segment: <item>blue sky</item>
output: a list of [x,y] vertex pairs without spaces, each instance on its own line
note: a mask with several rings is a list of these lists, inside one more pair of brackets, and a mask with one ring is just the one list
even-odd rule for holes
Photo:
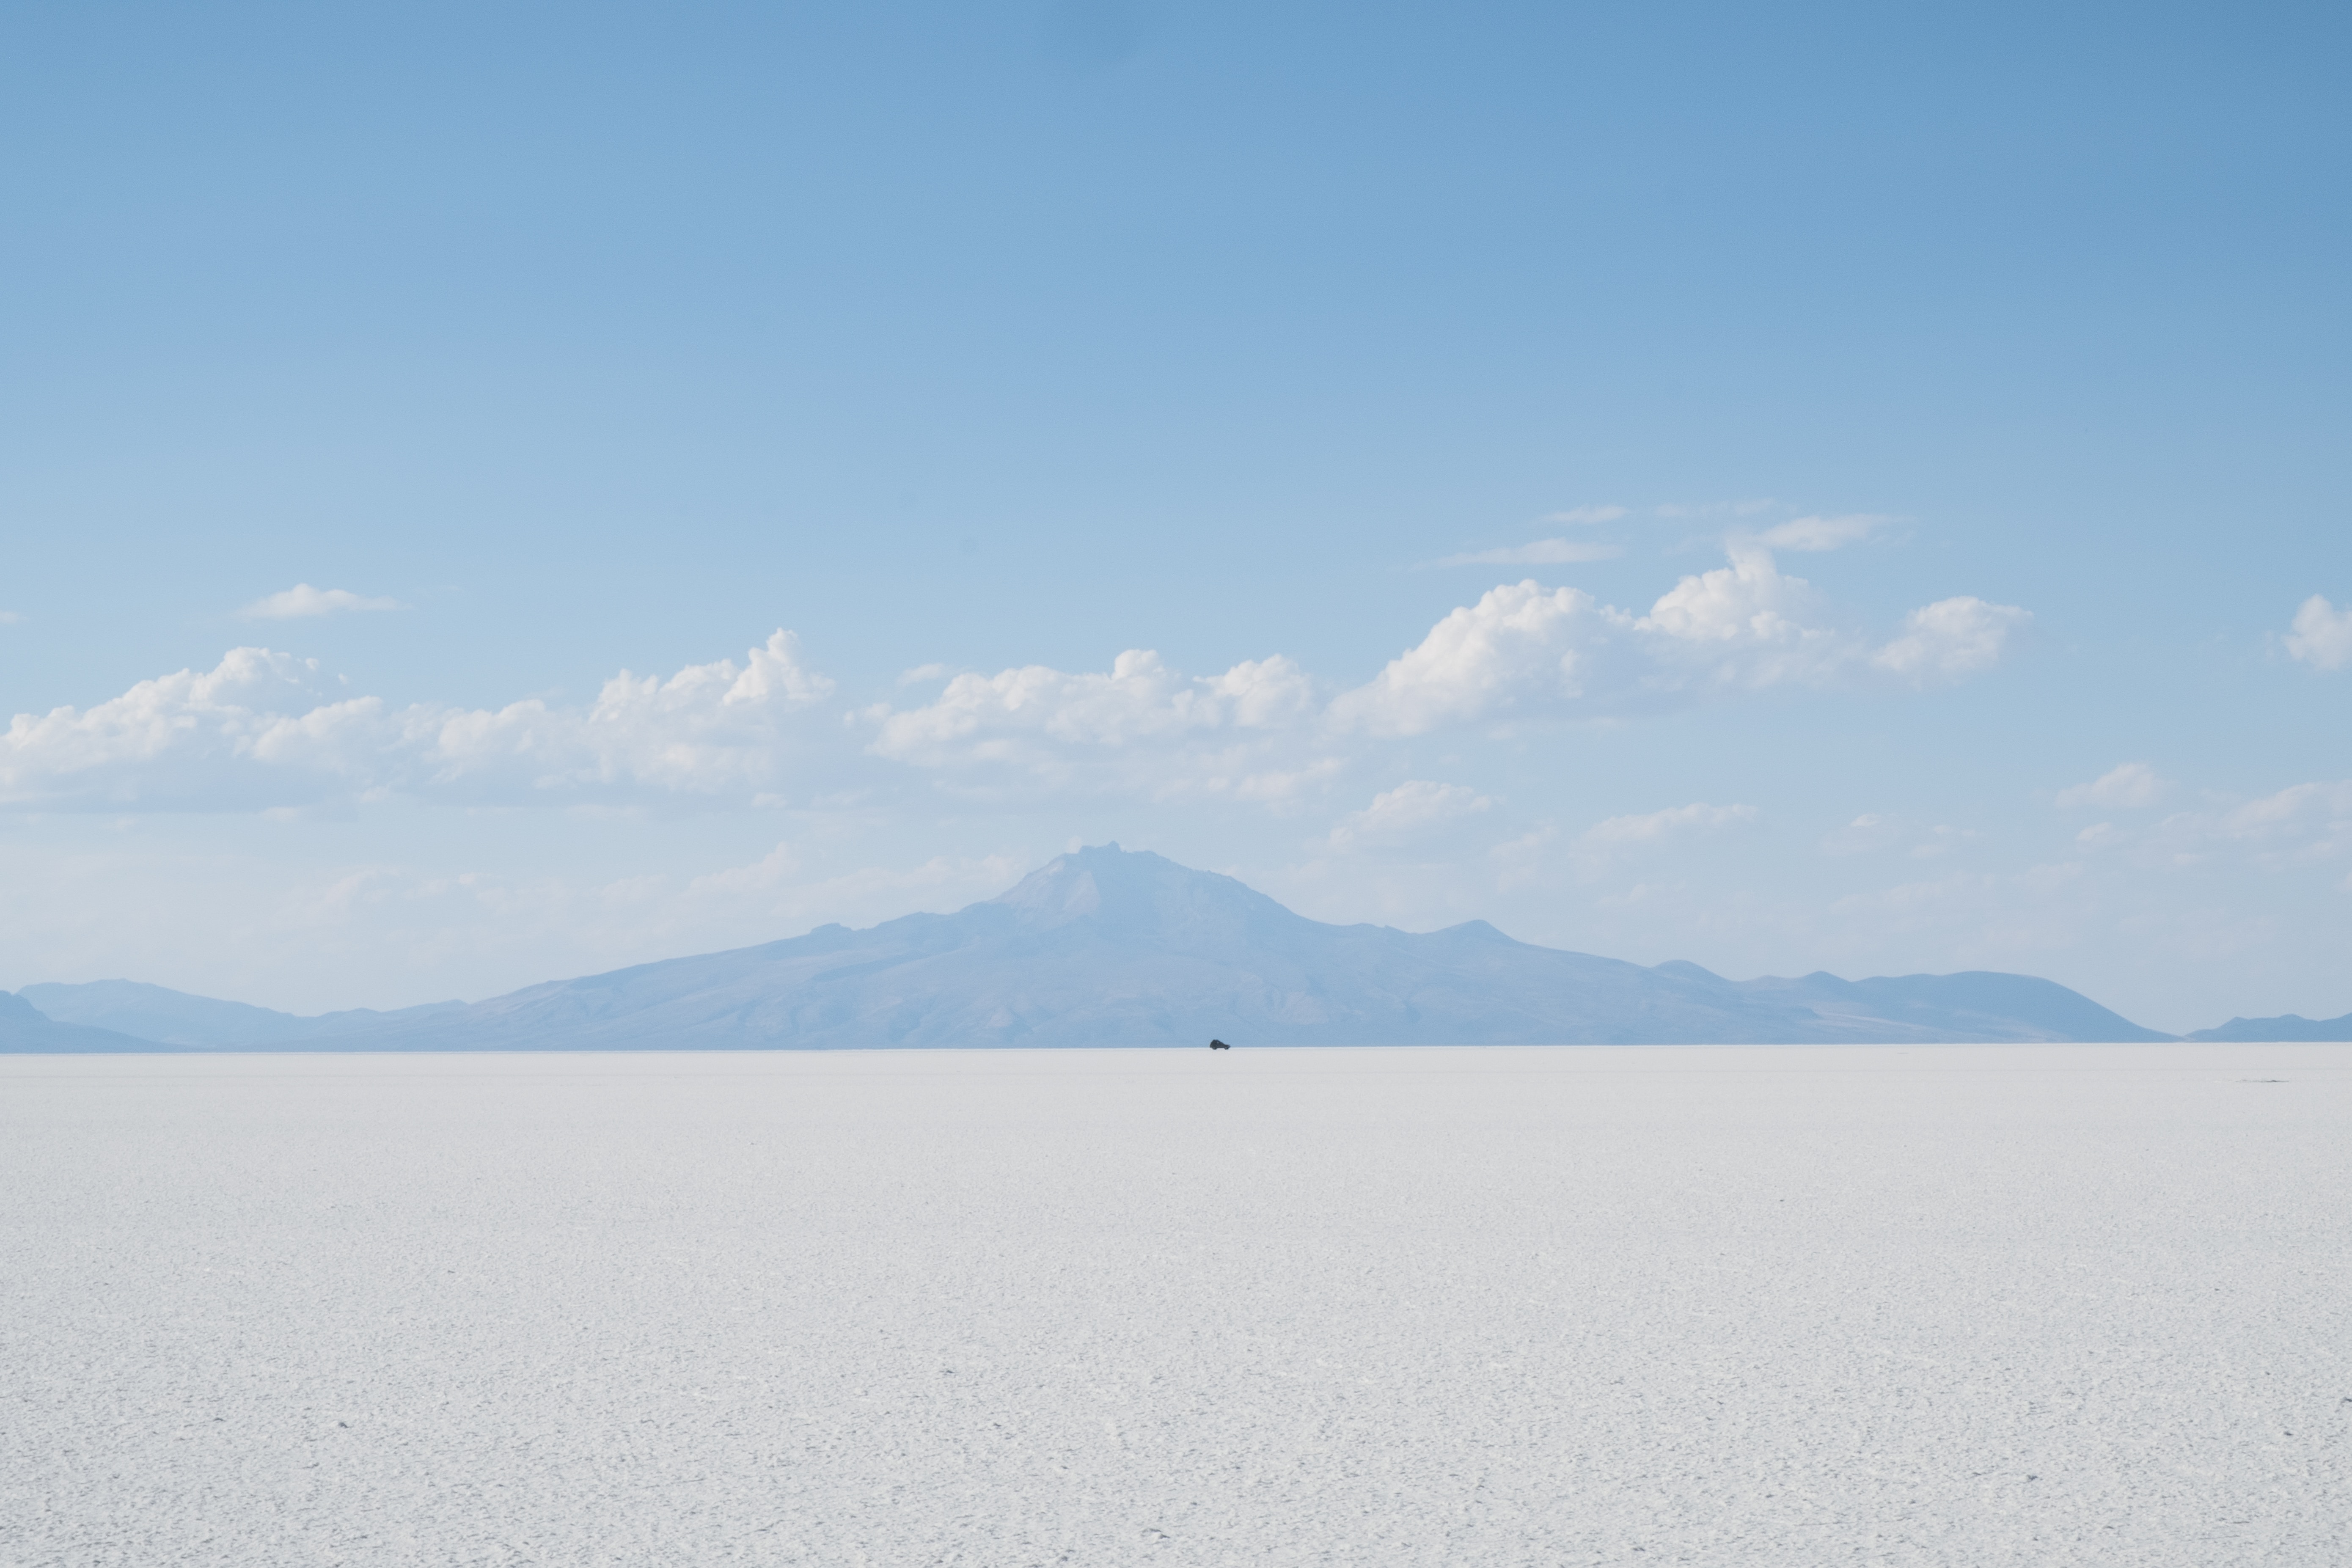
[[1071,3],[946,7],[19,7],[0,19],[0,985],[123,975],[297,1009],[422,1001],[969,900],[1073,842],[1114,839],[1236,874],[1316,917],[1427,928],[1480,916],[1527,940],[1747,973],[2010,968],[2051,975],[2158,1028],[2352,1008],[2352,550],[2346,529],[2347,22],[2332,7],[1129,7]]

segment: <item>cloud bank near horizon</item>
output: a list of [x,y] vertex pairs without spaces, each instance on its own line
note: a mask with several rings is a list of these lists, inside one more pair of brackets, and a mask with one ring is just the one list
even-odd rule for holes
[[[918,668],[907,679],[946,679],[930,701],[838,708],[836,681],[813,668],[789,629],[734,659],[689,666],[666,678],[621,670],[583,706],[528,698],[494,710],[385,701],[333,690],[316,660],[257,646],[232,648],[214,668],[160,675],[94,706],[16,715],[0,741],[0,807],[21,810],[252,810],[398,796],[509,805],[595,800],[761,805],[914,776],[975,800],[1024,800],[1067,791],[1152,799],[1217,798],[1279,806],[1400,741],[1441,731],[1621,718],[1791,686],[1916,688],[1962,679],[1997,666],[2032,617],[2024,609],[1959,595],[1914,609],[1893,637],[1874,638],[1754,540],[1734,540],[1726,566],[1684,576],[1641,614],[1603,604],[1580,589],[1507,583],[1452,611],[1367,681],[1336,689],[1279,653],[1202,677],[1173,670],[1151,649],[1127,649],[1102,673],[1024,666],[989,674]],[[390,605],[299,585],[253,613],[290,616]],[[1825,548],[1860,531],[1848,519],[1791,523],[1798,548]]]

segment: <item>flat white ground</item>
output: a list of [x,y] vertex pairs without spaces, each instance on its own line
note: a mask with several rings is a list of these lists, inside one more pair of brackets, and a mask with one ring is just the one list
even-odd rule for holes
[[0,1058],[0,1563],[535,1563],[1109,1564],[2345,1564],[2352,1547],[2352,1046],[2195,1046]]

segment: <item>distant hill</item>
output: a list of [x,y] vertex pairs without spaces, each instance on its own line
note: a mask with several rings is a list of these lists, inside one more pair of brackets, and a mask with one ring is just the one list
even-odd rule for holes
[[1234,879],[1112,846],[1060,857],[1002,896],[950,914],[915,914],[859,931],[831,924],[795,939],[535,986],[473,1005],[297,1042],[315,1047],[415,1050],[1203,1045],[1213,1035],[1241,1045],[2140,1041],[2166,1039],[2046,979],[1986,973],[1845,981],[1829,974],[1731,982],[1685,962],[1650,967],[1517,942],[1480,921],[1426,934],[1308,921]]
[[2352,1042],[2352,1013],[2335,1019],[2313,1021],[2293,1014],[2276,1017],[2249,1019],[2237,1016],[2218,1028],[2194,1032],[2184,1037],[2192,1041],[2242,1042]]
[[53,1021],[19,994],[0,992],[0,1054],[30,1053],[100,1053],[147,1052],[173,1048],[147,1039],[112,1031]]
[[122,980],[107,980],[77,984],[42,984],[26,986],[17,994],[53,1021],[118,1032],[152,1042],[191,1048],[225,1048],[280,1045],[295,1040],[321,1041],[402,1021],[413,1022],[436,1014],[464,1009],[464,1003],[450,1001],[389,1012],[358,1009],[303,1017],[250,1005],[196,996],[156,985]]

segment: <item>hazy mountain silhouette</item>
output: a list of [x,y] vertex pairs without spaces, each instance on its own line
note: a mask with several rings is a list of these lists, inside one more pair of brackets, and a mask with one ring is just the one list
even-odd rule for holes
[[466,1005],[453,1000],[384,1013],[364,1008],[305,1017],[245,1004],[194,995],[156,985],[123,980],[110,980],[72,984],[38,983],[16,993],[53,1021],[109,1030],[154,1042],[195,1049],[276,1045],[296,1040],[320,1041],[399,1021],[412,1021],[442,1012],[462,1010]]
[[153,1041],[108,1030],[53,1021],[19,994],[0,992],[0,1053],[86,1053],[147,1052],[169,1048]]
[[2292,1014],[2280,1016],[2251,1019],[2237,1016],[2217,1028],[2193,1032],[2184,1037],[2192,1041],[2241,1042],[2352,1042],[2352,1014],[2330,1020],[2310,1020]]
[[1683,962],[1649,967],[1517,942],[1480,921],[1426,934],[1310,921],[1234,879],[1111,846],[1061,856],[1002,896],[950,914],[914,914],[859,931],[831,924],[795,939],[542,984],[469,1006],[303,1042],[323,1048],[483,1049],[1204,1045],[1213,1036],[1250,1045],[2163,1040],[2052,981],[1986,973],[1845,981],[1828,974],[1731,982]]
[[914,914],[859,931],[831,924],[795,939],[542,984],[474,1005],[446,1003],[382,1014],[361,1009],[308,1018],[124,981],[30,986],[0,1005],[0,1049],[283,1048],[405,1050],[1203,1045],[1214,1035],[1244,1045],[2143,1041],[2166,1039],[2046,979],[1985,972],[1845,981],[1828,973],[1731,982],[1683,961],[1650,967],[1517,942],[1480,921],[1426,934],[1310,921],[1234,879],[1111,845],[1060,857],[999,897],[950,914]]

